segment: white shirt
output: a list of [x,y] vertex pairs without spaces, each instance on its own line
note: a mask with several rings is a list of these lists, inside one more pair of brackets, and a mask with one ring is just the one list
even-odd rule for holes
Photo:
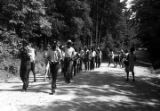
[[96,56],[96,52],[94,50],[92,53],[92,57],[95,57]]
[[68,48],[66,48],[65,51],[65,57],[71,57],[72,58],[75,51],[76,50],[72,47]]
[[31,47],[27,47],[28,53],[29,57],[30,55],[30,60],[31,62],[35,61],[35,49]]
[[85,54],[84,50],[81,50],[80,53],[80,57],[84,57],[84,53]]

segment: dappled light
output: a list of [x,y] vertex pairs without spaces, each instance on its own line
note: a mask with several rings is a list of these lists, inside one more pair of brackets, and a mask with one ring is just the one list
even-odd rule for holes
[[[39,111],[43,110],[50,111],[83,111],[91,110],[98,111],[110,111],[115,110],[113,111],[126,110],[134,111],[141,110],[149,111],[151,110],[158,111],[160,107],[160,96],[159,92],[160,88],[145,81],[143,78],[145,76],[149,78],[147,75],[148,72],[143,74],[143,76],[139,73],[136,78],[136,82],[132,82],[131,80],[128,82],[125,81],[125,75],[123,69],[117,68],[119,69],[103,67],[94,71],[81,73],[74,77],[72,83],[68,84],[65,83],[61,74],[59,74],[57,83],[57,87],[55,95],[49,95],[50,87],[49,80],[45,82],[36,82],[38,83],[31,82],[29,88],[27,92],[21,92],[20,90],[23,83],[15,83],[19,85],[12,84],[13,87],[9,89],[10,86],[5,88],[0,88],[3,97],[3,92],[8,91],[14,94],[19,93],[19,98],[15,97],[10,97],[13,98],[12,102],[16,101],[18,105],[22,108],[26,109],[26,111]],[[27,98],[22,102],[21,98]],[[143,68],[144,72],[148,70]],[[153,75],[150,79],[154,79]],[[136,67],[137,70],[140,67]],[[27,96],[30,95],[30,97]]]

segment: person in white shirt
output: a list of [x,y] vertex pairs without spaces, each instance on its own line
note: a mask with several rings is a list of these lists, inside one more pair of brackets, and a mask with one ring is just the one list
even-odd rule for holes
[[74,76],[76,76],[76,74],[78,71],[78,66],[79,54],[77,51],[78,50],[75,50],[73,60],[73,65],[72,69],[73,67],[72,71],[74,72]]
[[82,66],[85,54],[85,51],[83,49],[79,48],[79,56],[80,58],[79,63],[80,61],[79,67],[79,71],[82,71]]
[[108,55],[109,59],[108,68],[112,62],[113,63],[115,67],[114,60],[114,55],[115,57],[113,50],[110,50]]
[[65,54],[65,50],[63,45],[60,46],[60,47],[62,59],[61,60],[61,72],[64,73],[64,62]]
[[91,53],[92,54],[91,57],[91,69],[92,71],[95,67],[95,63],[96,51],[95,52],[94,48],[92,48]]
[[100,48],[97,48],[96,55],[96,67],[99,68],[101,64],[102,58],[102,50],[101,52]]
[[50,71],[52,80],[51,85],[51,93],[49,94],[53,95],[55,92],[56,87],[57,89],[56,85],[57,73],[58,73],[59,65],[61,59],[61,55],[57,49],[57,43],[55,40],[54,42],[51,50],[48,51],[48,57],[47,57],[49,61],[50,67]]
[[73,60],[75,50],[72,46],[72,41],[70,40],[67,41],[67,47],[66,45],[65,51],[64,66],[64,72],[65,80],[67,83],[71,83],[70,82],[72,75]]
[[30,58],[31,66],[31,70],[34,76],[34,82],[36,82],[36,77],[35,68],[35,64],[36,52],[34,48],[33,48],[31,44],[32,43],[28,44],[27,49],[28,54]]

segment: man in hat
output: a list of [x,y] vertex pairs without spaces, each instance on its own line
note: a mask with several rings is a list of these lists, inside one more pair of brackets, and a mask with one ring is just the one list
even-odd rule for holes
[[64,66],[64,73],[65,79],[67,83],[70,83],[70,80],[72,76],[72,71],[73,63],[73,59],[75,50],[72,46],[72,42],[73,41],[69,40],[67,42],[67,48],[66,46],[65,51]]

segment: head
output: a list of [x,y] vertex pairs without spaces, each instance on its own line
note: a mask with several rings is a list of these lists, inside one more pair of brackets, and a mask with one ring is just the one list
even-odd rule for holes
[[29,45],[27,46],[32,47],[32,44],[30,43],[27,44]]
[[130,51],[132,54],[135,50],[135,48],[133,47],[132,48],[131,46]]
[[58,40],[57,42],[57,46],[60,47],[61,45],[61,44]]
[[97,51],[100,51],[100,48],[98,46]]
[[72,46],[72,42],[73,41],[69,40],[67,42],[67,47],[71,47]]
[[28,41],[24,40],[22,42],[24,43],[21,43],[25,46],[28,46],[29,45]]
[[52,50],[56,50],[57,46],[57,42],[55,41],[53,41]]
[[64,50],[65,48],[62,44],[60,47],[61,50]]

